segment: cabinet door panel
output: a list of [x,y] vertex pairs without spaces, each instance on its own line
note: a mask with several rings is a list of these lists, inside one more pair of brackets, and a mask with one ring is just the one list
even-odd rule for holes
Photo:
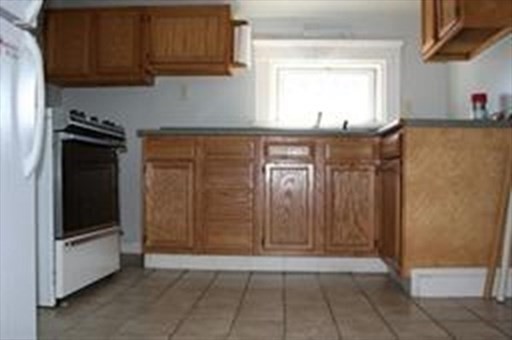
[[192,250],[194,245],[194,167],[192,162],[150,162],[146,163],[145,184],[145,209],[146,229],[145,248],[151,250],[152,248],[172,251],[177,250]]
[[93,16],[92,11],[82,10],[66,10],[64,11],[48,11],[45,18],[46,22],[45,59],[47,73],[49,78],[56,77],[84,77],[90,75],[91,71],[92,21]]
[[170,8],[158,8],[150,11],[150,58],[153,65],[156,69],[160,68],[159,64],[168,66],[160,66],[163,70],[171,64],[229,64],[229,44],[231,33],[229,6],[182,6]]
[[371,165],[360,165],[346,166],[327,166],[327,173],[326,221],[327,225],[326,246],[328,251],[373,251],[375,235],[375,167]]
[[136,10],[100,10],[96,12],[95,23],[96,35],[96,72],[100,75],[123,75],[134,76],[141,75],[143,71],[142,62],[142,58],[144,51],[141,41],[142,27],[142,15],[140,11]]
[[314,173],[312,164],[266,164],[265,169],[265,195],[264,210],[265,208],[263,250],[276,251],[298,251],[309,252],[314,250],[314,205],[313,201],[314,187]]
[[234,252],[245,253],[252,253],[254,221],[254,187],[253,182],[254,164],[250,161],[226,159],[216,159],[212,161],[203,162],[202,201],[202,230],[203,248],[215,252],[228,253]]

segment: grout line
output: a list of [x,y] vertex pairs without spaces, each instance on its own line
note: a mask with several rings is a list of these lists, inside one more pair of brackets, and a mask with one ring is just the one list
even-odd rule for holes
[[373,301],[367,292],[364,290],[356,279],[353,273],[349,274],[355,286],[362,295],[369,303],[372,308],[379,317],[390,331],[393,336],[395,337],[395,340],[399,339],[398,335],[392,326],[385,318],[379,308],[375,305]]
[[286,302],[287,298],[286,293],[286,282],[287,274],[284,272],[281,273],[282,277],[282,294],[283,314],[283,325],[282,340],[286,340],[287,317],[287,312],[286,314],[287,307]]
[[174,329],[168,336],[168,340],[170,340],[177,332],[184,322],[192,313],[192,312],[197,306],[202,299],[210,289],[220,274],[216,271],[210,281],[195,300],[194,301],[188,310],[183,316],[177,324]]
[[332,305],[329,299],[328,293],[327,292],[321,281],[319,273],[316,273],[317,282],[324,301],[328,307],[331,318],[334,323],[338,337],[339,340],[343,339],[342,333],[335,316],[334,314]]
[[[82,318],[77,322],[75,322],[70,326],[62,330],[61,333],[65,333],[74,330],[78,329],[82,322],[87,319],[93,315],[102,308],[111,303],[119,296],[123,293],[134,287],[147,277],[153,270],[149,273],[142,273],[142,275],[138,276],[131,282],[125,287],[115,294],[110,298],[105,301],[100,303],[88,313],[87,312],[88,316]],[[115,285],[115,282],[108,283],[104,281],[104,284]],[[100,290],[104,287],[93,287],[96,289]],[[83,294],[87,292],[82,291]],[[60,306],[55,309],[61,308]],[[64,301],[58,301],[61,302],[66,302]]]
[[466,305],[458,301],[455,303],[468,311],[472,314],[477,317],[478,320],[487,325],[499,331],[499,332],[509,338],[509,334],[508,334],[503,330],[492,322],[493,321],[500,321],[502,320],[492,320],[492,321],[484,318],[482,316]]
[[240,301],[235,310],[235,315],[233,318],[232,322],[231,322],[227,337],[228,339],[231,334],[233,330],[236,321],[238,320],[240,312],[241,311],[244,300],[245,300],[249,285],[249,283],[251,280],[253,273],[249,272],[247,279],[245,283],[244,288],[240,297]]
[[439,320],[438,320],[432,316],[429,312],[414,299],[407,295],[406,296],[409,301],[410,301],[421,311],[435,324],[443,330],[454,340],[456,340],[456,336]]

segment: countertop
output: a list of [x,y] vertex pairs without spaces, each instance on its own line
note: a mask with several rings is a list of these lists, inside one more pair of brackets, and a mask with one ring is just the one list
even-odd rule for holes
[[512,122],[501,122],[481,120],[433,119],[400,119],[389,123],[379,128],[356,128],[347,130],[322,128],[318,129],[303,129],[253,126],[239,127],[164,127],[157,129],[144,129],[136,131],[139,137],[150,136],[181,135],[268,135],[301,136],[336,136],[359,137],[370,137],[384,135],[397,130],[402,127],[442,127],[451,128],[455,127],[460,128],[512,128]]

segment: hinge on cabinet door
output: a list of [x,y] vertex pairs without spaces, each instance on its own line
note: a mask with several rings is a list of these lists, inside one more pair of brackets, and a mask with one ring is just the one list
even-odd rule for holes
[[264,173],[265,173],[266,169],[265,171],[265,166],[264,164],[261,168],[261,172]]
[[265,243],[265,239],[264,235],[261,239],[261,248],[264,248]]

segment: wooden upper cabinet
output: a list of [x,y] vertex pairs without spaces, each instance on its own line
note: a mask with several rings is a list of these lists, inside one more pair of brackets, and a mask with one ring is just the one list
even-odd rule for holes
[[52,10],[46,12],[45,49],[45,56],[46,70],[49,80],[67,78],[65,79],[82,78],[87,77],[92,71],[91,65],[92,47],[93,11],[89,10]]
[[422,52],[425,53],[429,51],[435,43],[437,39],[436,20],[436,11],[435,0],[423,0],[422,3]]
[[374,165],[352,164],[354,165],[328,165],[326,171],[326,236],[325,240],[327,252],[336,253],[365,252],[373,252],[375,245],[376,215],[376,178]]
[[177,7],[157,7],[148,9],[149,19],[150,65],[153,71],[158,74],[228,74],[231,62],[232,36],[232,29],[229,6],[181,6]]
[[99,9],[47,10],[46,15],[46,33],[45,44],[47,77],[49,81],[57,84],[69,86],[112,85],[132,85],[149,84],[152,80],[146,71],[146,48],[143,42],[144,24],[143,12],[136,8],[103,8]]
[[150,161],[145,164],[145,240],[144,245],[146,251],[151,252],[159,251],[168,252],[190,252],[194,250],[194,219],[195,207],[194,164],[190,161]]
[[431,61],[468,60],[476,55],[512,31],[512,1],[494,0],[477,1],[469,0],[422,0],[422,21],[423,43],[422,52],[424,60]]
[[314,165],[305,163],[269,163],[265,165],[264,194],[264,222],[262,246],[262,251],[266,253],[309,253],[315,250],[314,200]]

